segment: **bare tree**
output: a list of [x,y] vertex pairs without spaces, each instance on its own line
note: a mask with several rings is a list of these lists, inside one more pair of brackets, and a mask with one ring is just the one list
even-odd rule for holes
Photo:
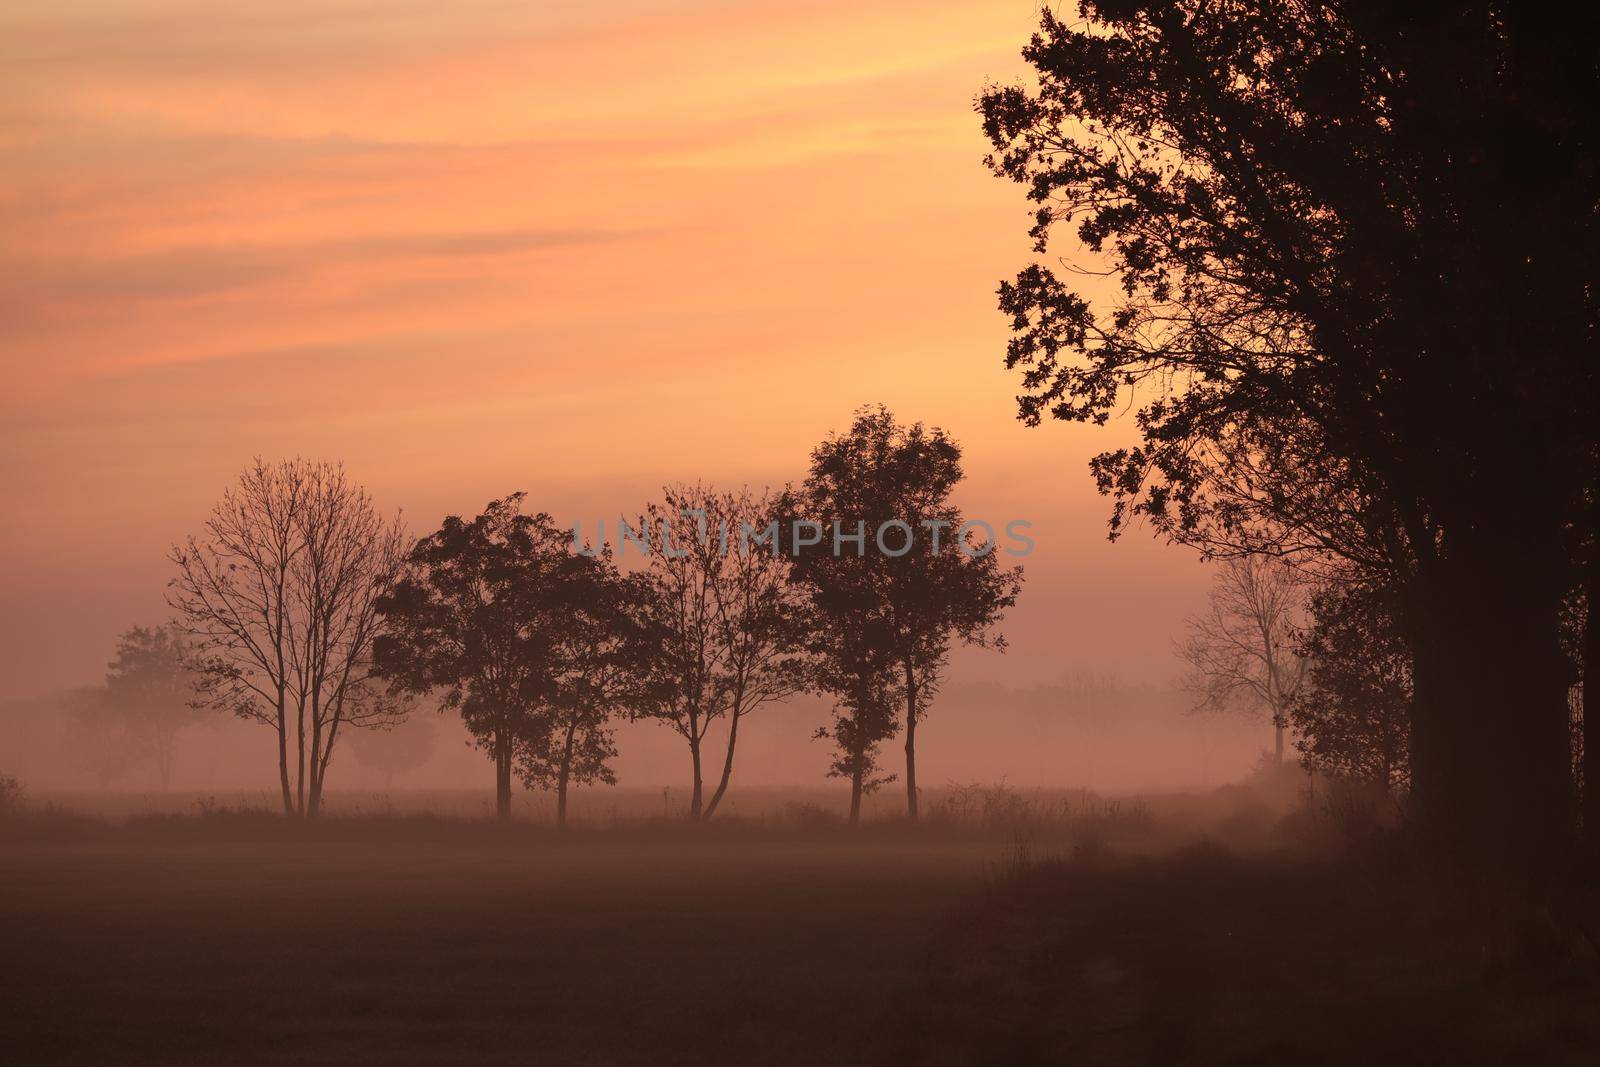
[[[649,557],[650,613],[660,655],[642,692],[649,695],[641,715],[662,721],[684,738],[691,752],[690,818],[709,818],[723,801],[731,782],[741,722],[756,709],[800,692],[807,684],[800,649],[804,639],[802,594],[790,583],[790,562],[779,552],[777,500],[768,490],[718,490],[699,484],[666,487],[662,502],[650,504],[640,522]],[[726,720],[727,730],[720,775],[708,801],[705,797],[704,745],[716,721]]]
[[215,507],[203,533],[174,548],[170,556],[178,571],[168,598],[192,644],[191,666],[199,676],[198,702],[269,726],[277,737],[281,796],[286,814],[314,816],[320,808],[326,775],[341,729],[391,724],[401,712],[373,675],[372,647],[380,625],[375,605],[395,578],[405,543],[401,521],[380,516],[366,491],[348,480],[342,466],[298,459],[269,464],[257,459]]
[[[711,587],[716,606],[715,626],[725,684],[728,730],[721,778],[703,813],[709,819],[725,796],[731,779],[740,724],[753,711],[801,692],[807,685],[807,665],[799,650],[805,639],[805,595],[791,580],[790,562],[780,554],[778,538],[769,526],[779,518],[779,500],[767,490],[756,492],[746,488],[707,496],[705,536],[725,546],[721,566],[715,571]],[[754,537],[766,531],[771,545],[755,542]]]
[[1188,634],[1176,651],[1190,667],[1181,684],[1198,697],[1197,712],[1265,713],[1274,727],[1274,756],[1281,764],[1290,709],[1305,673],[1306,662],[1298,653],[1296,636],[1304,615],[1304,599],[1292,570],[1282,562],[1267,557],[1249,556],[1225,561],[1215,579],[1207,611],[1188,620]]
[[[700,820],[704,810],[703,746],[711,725],[727,713],[728,679],[716,591],[727,556],[709,524],[716,505],[716,492],[702,485],[665,487],[662,501],[649,504],[636,532],[649,556],[649,595],[644,603],[649,627],[658,637],[658,653],[640,690],[651,695],[634,713],[639,717],[656,719],[680,735],[688,746],[691,764],[690,820]],[[628,531],[620,536],[619,553],[627,552]]]

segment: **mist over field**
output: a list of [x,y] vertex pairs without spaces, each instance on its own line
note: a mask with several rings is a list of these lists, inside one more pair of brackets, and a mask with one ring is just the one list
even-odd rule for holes
[[[1205,789],[1241,779],[1271,745],[1271,729],[1255,715],[1195,715],[1191,693],[1085,674],[1056,684],[1013,689],[997,682],[952,683],[941,693],[931,713],[921,755],[929,782],[936,785],[982,783],[1131,795]],[[36,792],[133,794],[152,806],[165,806],[154,760],[123,759],[127,753],[95,751],[72,720],[65,696],[48,696],[0,703],[0,746]],[[423,711],[417,763],[394,773],[362,751],[362,737],[341,757],[334,789],[360,795],[448,790],[490,794],[492,785],[481,755],[470,748],[470,737],[452,715]],[[270,746],[260,727],[216,715],[196,722],[180,733],[168,793],[266,795],[276,786]],[[738,766],[739,785],[827,791],[827,751],[812,738],[826,711],[817,697],[800,697],[763,710],[745,726]],[[618,729],[617,777],[622,788],[657,790],[684,786],[688,762],[671,735],[651,723],[630,723]],[[597,787],[583,796],[584,808],[605,808],[607,787]],[[527,794],[525,803],[538,805],[538,794]]]
[[1589,699],[1600,643],[1600,12],[1484,0],[1420,4],[1243,0],[610,0],[534,0],[7,0],[0,13],[0,1067],[64,1064],[1168,1065],[1600,1064],[1600,718]]

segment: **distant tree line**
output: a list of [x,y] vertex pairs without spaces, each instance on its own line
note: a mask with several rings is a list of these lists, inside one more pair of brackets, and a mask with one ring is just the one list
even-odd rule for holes
[[[995,628],[1021,590],[1022,568],[1003,565],[995,541],[967,528],[951,497],[963,476],[960,446],[940,429],[900,424],[884,407],[861,409],[850,428],[818,445],[803,485],[778,491],[672,485],[623,527],[645,554],[637,570],[624,571],[610,545],[589,545],[515,493],[490,502],[476,517],[448,516],[436,531],[409,543],[398,518],[384,518],[337,465],[296,460],[253,464],[215,508],[204,532],[173,550],[171,658],[194,707],[222,709],[268,727],[274,736],[282,804],[289,815],[317,815],[338,741],[351,731],[393,731],[422,700],[456,713],[493,767],[497,816],[511,815],[514,783],[555,794],[557,820],[565,822],[571,786],[614,782],[615,726],[624,719],[657,721],[683,739],[689,761],[689,818],[711,818],[728,794],[743,720],[765,706],[806,691],[834,699],[833,721],[817,732],[837,750],[831,773],[851,782],[851,821],[859,820],[862,796],[896,777],[881,766],[881,746],[903,730],[907,817],[917,818],[916,735],[933,703],[953,644],[1005,647]],[[892,537],[903,529],[935,532],[911,551]],[[368,745],[371,760],[408,759],[400,745],[387,755]],[[708,749],[716,726],[721,748]]]

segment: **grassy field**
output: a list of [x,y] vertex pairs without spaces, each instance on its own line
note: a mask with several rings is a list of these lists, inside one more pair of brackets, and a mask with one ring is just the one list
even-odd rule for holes
[[1143,818],[1018,831],[992,826],[807,825],[778,821],[692,828],[666,821],[569,830],[424,817],[334,817],[310,831],[261,814],[223,812],[105,822],[57,816],[0,835],[0,1063],[918,1063],[1594,1063],[1600,1055],[1600,989],[1592,956],[1491,976],[1471,932],[1400,905],[1377,872],[1355,872],[1246,835],[1229,846],[1183,844],[1177,831],[1153,835]]
[[311,839],[129,830],[70,843],[12,843],[0,857],[1,1062],[168,1063],[232,1062],[370,1063],[797,1063],[855,1057],[879,1041],[892,992],[913,979],[929,930],[992,872],[1003,850],[976,842],[761,840],[730,836],[497,833],[426,825],[389,832],[333,834]]

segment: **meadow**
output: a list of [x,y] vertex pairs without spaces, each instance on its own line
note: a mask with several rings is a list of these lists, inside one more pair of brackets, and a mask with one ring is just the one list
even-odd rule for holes
[[527,817],[502,826],[464,814],[359,810],[353,796],[315,826],[298,825],[243,804],[206,800],[181,811],[151,812],[129,797],[91,814],[39,803],[1,823],[0,1060],[7,1063],[889,1063],[1204,1063],[1349,1062],[1361,1056],[1410,1062],[1590,1062],[1600,1042],[1595,960],[1576,950],[1534,982],[1516,968],[1493,970],[1470,922],[1444,922],[1438,900],[1399,901],[1395,870],[1319,847],[1305,817],[1263,816],[1265,799],[1246,790],[1134,801],[974,787],[946,791],[921,827],[879,818],[852,829],[807,794],[771,793],[765,813],[698,826],[642,814],[557,828]]

